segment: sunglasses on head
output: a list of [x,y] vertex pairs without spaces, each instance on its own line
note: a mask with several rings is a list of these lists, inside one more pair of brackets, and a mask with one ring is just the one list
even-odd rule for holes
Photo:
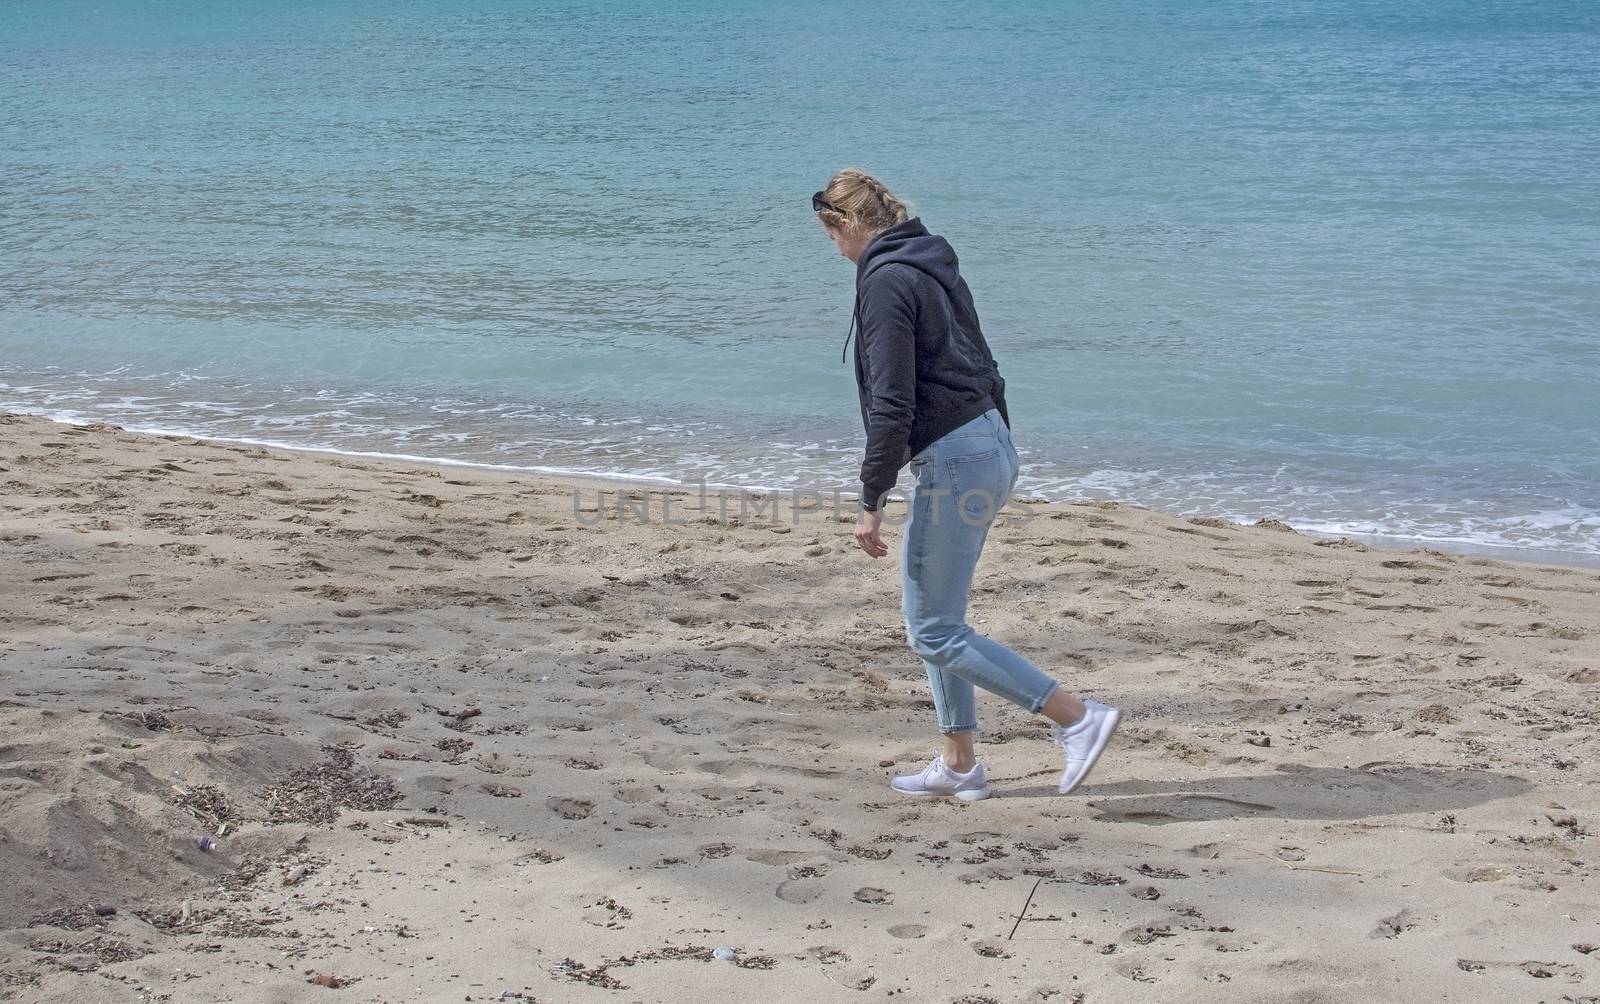
[[842,210],[827,201],[824,197],[825,192],[819,191],[812,196],[811,203],[814,212],[828,211],[842,215],[846,215]]

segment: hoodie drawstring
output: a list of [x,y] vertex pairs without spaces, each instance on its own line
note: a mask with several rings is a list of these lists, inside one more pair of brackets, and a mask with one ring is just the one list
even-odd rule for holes
[[850,328],[847,333],[847,337],[841,352],[841,361],[842,365],[846,361],[845,356],[849,346],[851,338],[856,330],[858,314],[858,307],[853,312]]

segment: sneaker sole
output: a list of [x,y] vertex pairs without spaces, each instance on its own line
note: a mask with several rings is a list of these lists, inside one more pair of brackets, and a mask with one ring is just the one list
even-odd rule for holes
[[932,798],[953,797],[965,801],[975,801],[989,798],[993,790],[987,785],[980,789],[972,789],[946,793],[942,792],[918,791],[914,792],[891,788],[896,794],[908,797],[919,798]]
[[1059,794],[1067,794],[1083,783],[1087,778],[1098,761],[1104,749],[1115,733],[1120,720],[1120,710],[1111,708],[1108,724],[1097,737],[1089,755],[1087,764],[1081,774],[1071,783],[1059,785]]

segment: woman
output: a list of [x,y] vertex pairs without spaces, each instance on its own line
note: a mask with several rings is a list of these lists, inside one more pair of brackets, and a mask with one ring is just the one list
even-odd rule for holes
[[880,535],[881,505],[908,460],[915,479],[902,548],[902,607],[910,646],[925,662],[942,739],[942,752],[920,773],[895,777],[890,787],[906,795],[983,799],[990,795],[985,768],[975,757],[976,685],[1051,720],[1066,763],[1058,790],[1066,794],[1085,778],[1118,725],[1117,709],[1072,695],[1022,656],[975,631],[965,621],[972,577],[990,526],[1015,485],[1020,466],[1010,435],[1003,381],[982,334],[969,289],[959,273],[957,256],[948,241],[931,234],[881,182],[860,169],[845,169],[812,198],[813,210],[842,255],[856,264],[855,369],[867,442],[862,472],[861,510],[854,535],[861,549],[874,559],[888,554]]

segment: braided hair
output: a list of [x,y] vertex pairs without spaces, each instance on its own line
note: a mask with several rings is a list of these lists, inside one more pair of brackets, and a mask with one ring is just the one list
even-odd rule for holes
[[819,220],[829,228],[841,230],[857,227],[873,234],[908,220],[910,208],[874,176],[859,168],[849,167],[836,173],[823,191],[824,198],[836,211],[824,209],[818,211]]

